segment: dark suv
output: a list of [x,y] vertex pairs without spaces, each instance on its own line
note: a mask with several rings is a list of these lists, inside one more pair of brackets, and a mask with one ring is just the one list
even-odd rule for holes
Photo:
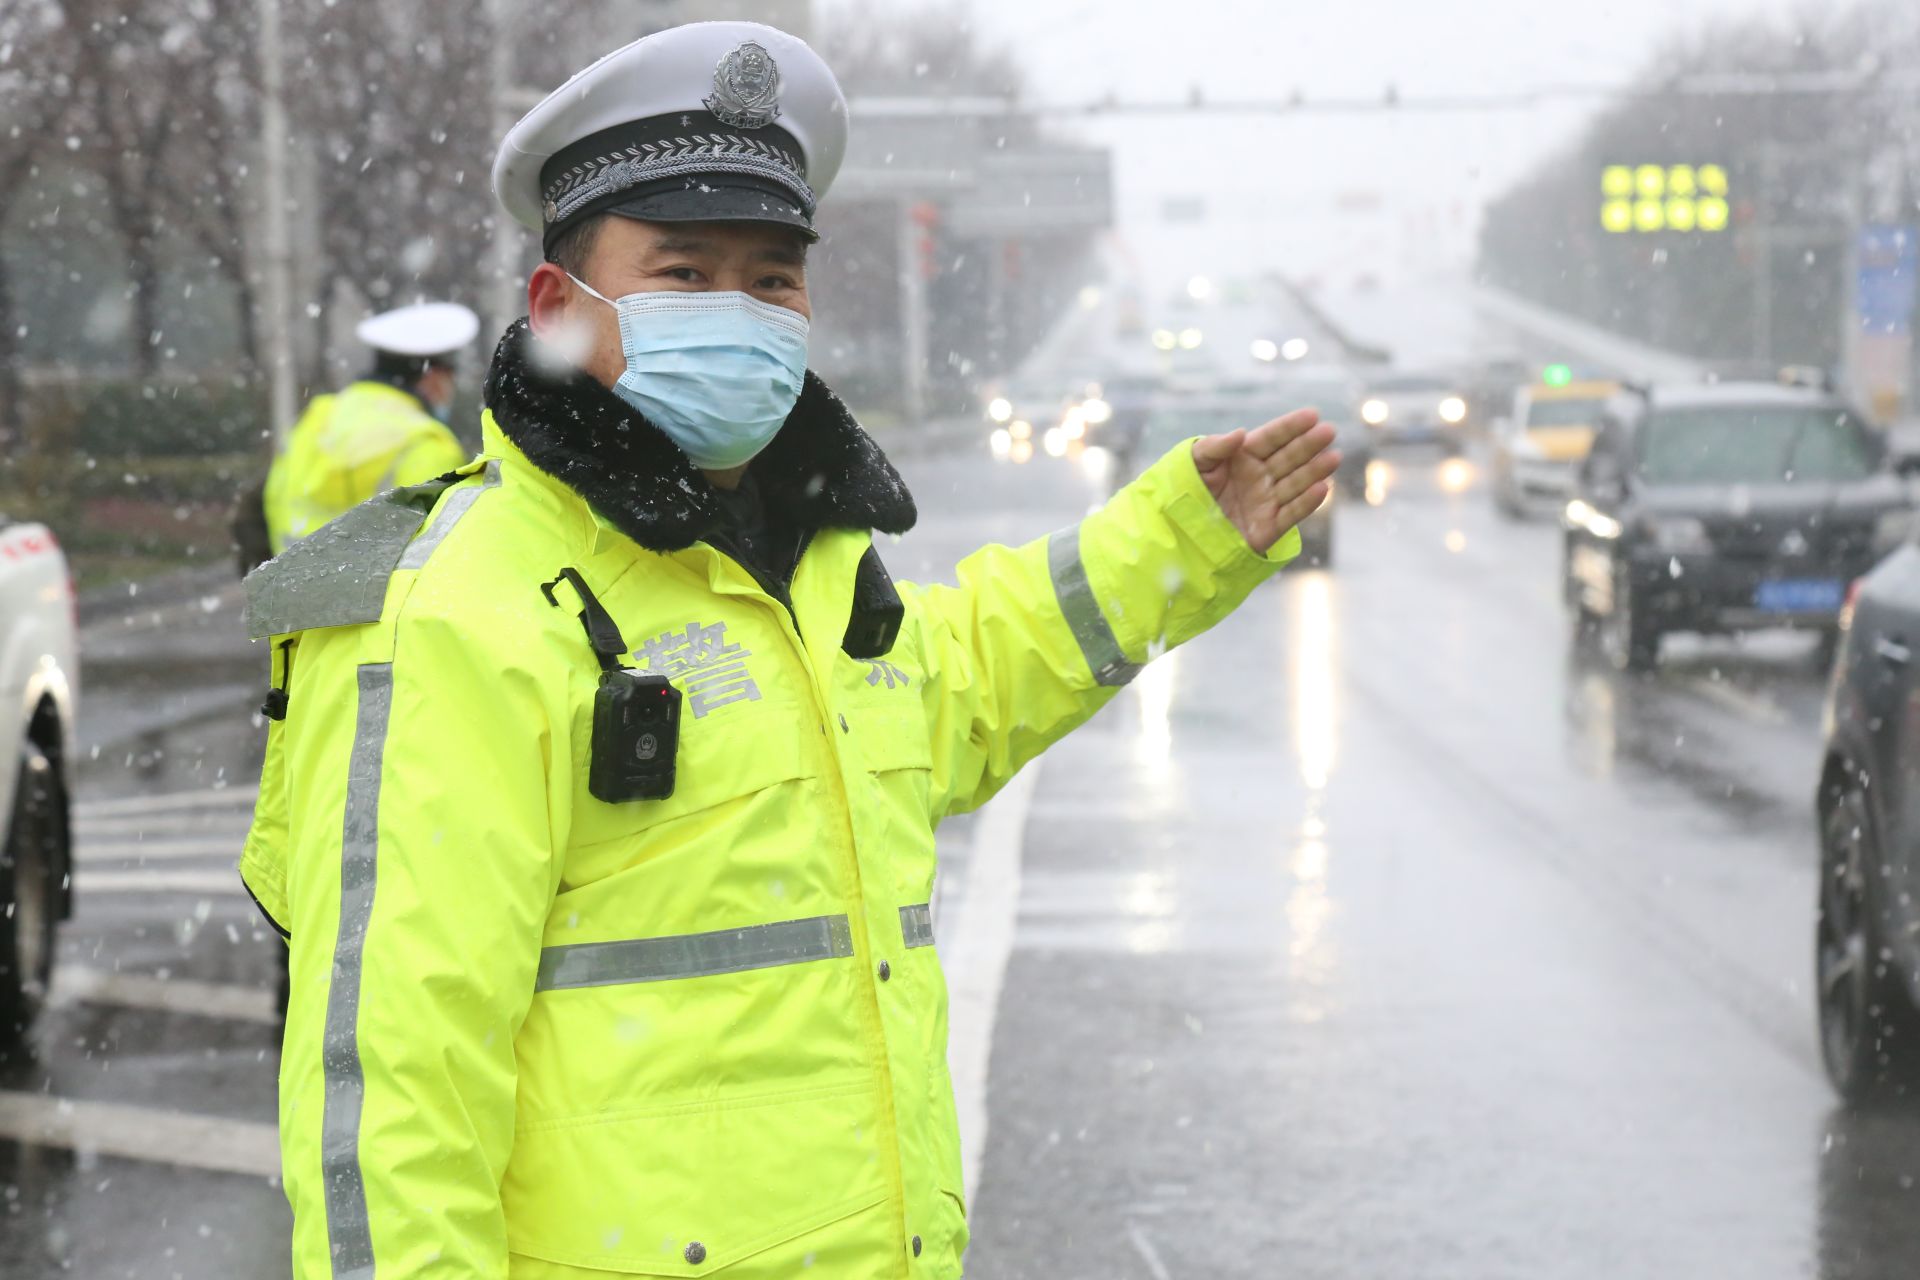
[[1818,630],[1829,653],[1847,586],[1903,539],[1912,520],[1906,486],[1890,471],[1884,438],[1837,396],[1825,390],[1760,383],[1725,383],[1629,390],[1609,401],[1565,512],[1564,594],[1583,626],[1597,628],[1609,657],[1624,670],[1650,670],[1664,634],[1679,631],[1709,633],[1780,627]]
[[1817,797],[1822,849],[1816,964],[1820,1042],[1829,1075],[1842,1096],[1859,1102],[1879,1095],[1920,1092],[1920,721],[1911,711],[1920,695],[1920,548],[1909,542],[1888,556],[1859,583],[1847,609],[1825,717],[1827,736]]

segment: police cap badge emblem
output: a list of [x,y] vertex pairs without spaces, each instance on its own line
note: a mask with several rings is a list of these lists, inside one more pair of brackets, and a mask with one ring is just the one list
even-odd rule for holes
[[720,121],[737,128],[762,128],[779,116],[780,71],[770,53],[757,42],[746,41],[723,56],[715,68],[713,94],[704,100],[704,104]]

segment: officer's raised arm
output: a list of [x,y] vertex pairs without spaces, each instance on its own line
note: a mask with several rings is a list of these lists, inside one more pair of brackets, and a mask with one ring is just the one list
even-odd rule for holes
[[1326,450],[1333,434],[1308,410],[1244,431],[1203,438],[1177,447],[1081,523],[1019,548],[987,547],[960,564],[958,587],[906,588],[913,635],[928,669],[923,692],[933,738],[935,813],[966,811],[984,802],[1023,765],[1102,706],[1152,658],[1193,638],[1230,614],[1254,587],[1299,553],[1294,527],[1322,502],[1339,457]]

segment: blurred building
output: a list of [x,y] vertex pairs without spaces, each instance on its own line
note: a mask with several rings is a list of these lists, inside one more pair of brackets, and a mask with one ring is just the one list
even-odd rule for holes
[[891,409],[912,419],[963,408],[981,380],[1002,375],[1024,358],[1093,274],[1094,250],[1112,221],[1111,159],[1105,150],[1043,139],[1026,122],[981,102],[957,112],[939,98],[853,97],[853,127],[847,163],[820,218],[824,237],[813,282],[820,323],[815,362],[859,403]]

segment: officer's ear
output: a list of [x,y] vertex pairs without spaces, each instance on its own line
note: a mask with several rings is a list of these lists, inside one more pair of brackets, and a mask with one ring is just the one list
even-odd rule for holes
[[564,330],[570,317],[570,308],[576,305],[578,292],[565,269],[555,262],[543,262],[532,272],[527,285],[528,317],[535,336],[550,336]]

